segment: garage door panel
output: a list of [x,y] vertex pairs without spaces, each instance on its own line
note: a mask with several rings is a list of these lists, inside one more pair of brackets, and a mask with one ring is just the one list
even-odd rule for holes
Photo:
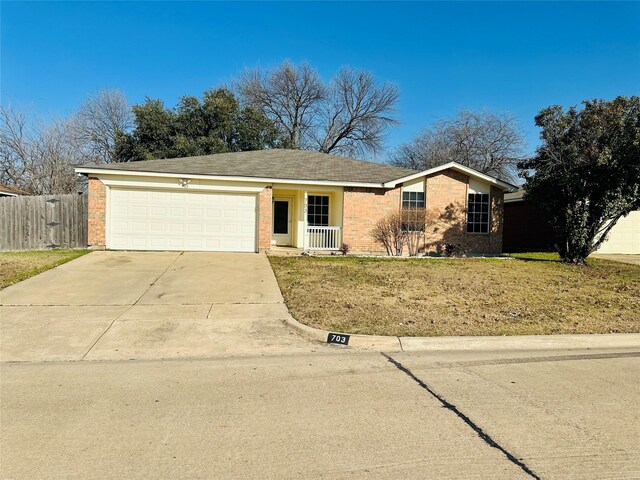
[[166,239],[158,238],[153,238],[149,240],[149,245],[151,248],[166,249],[166,245],[167,245]]
[[[148,217],[149,215],[148,207],[146,206],[136,206],[134,205],[131,209],[131,214],[132,216],[143,217]],[[135,198],[131,199],[135,201]]]
[[205,245],[207,249],[213,251],[220,250],[221,248],[220,240],[216,238],[209,238],[208,240],[207,238]]
[[167,192],[151,191],[150,194],[149,194],[152,200],[159,201],[165,200],[167,197]]
[[163,217],[167,216],[167,208],[165,207],[156,206],[152,206],[150,210],[150,215],[152,216]]
[[202,233],[203,231],[203,225],[198,223],[191,223],[187,225],[187,232],[190,233]]
[[199,219],[203,216],[203,209],[199,208],[189,208],[187,211],[187,216],[189,217],[193,217]]
[[134,232],[144,233],[148,230],[148,226],[146,222],[142,222],[136,221],[137,222],[132,222],[130,223],[131,227],[131,231]]
[[132,191],[129,193],[129,197],[134,200],[138,199],[139,200],[143,200],[148,198],[149,196],[149,192],[147,191]]
[[640,254],[640,211],[633,211],[627,216],[619,220],[609,233],[607,240],[598,248],[598,253]]
[[253,252],[256,248],[256,194],[231,194],[173,191],[163,192],[113,188],[110,193],[109,214],[109,241],[108,248],[118,249],[166,250],[227,251],[242,251]]

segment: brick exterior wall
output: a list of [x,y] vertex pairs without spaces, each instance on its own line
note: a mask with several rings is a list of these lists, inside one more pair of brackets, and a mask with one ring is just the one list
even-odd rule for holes
[[394,211],[398,211],[401,205],[401,187],[389,190],[373,188],[344,187],[343,221],[343,242],[349,244],[352,250],[356,252],[384,252],[384,247],[376,242],[369,234],[379,219]]
[[258,194],[258,247],[261,252],[271,248],[272,215],[272,186],[267,186]]
[[98,179],[94,177],[89,177],[88,186],[88,245],[94,247],[104,247],[106,244],[106,186]]
[[453,170],[447,170],[427,178],[426,183],[426,205],[435,218],[431,226],[427,228],[425,250],[429,252],[442,252],[444,244],[460,244],[469,254],[498,254],[502,252],[503,219],[504,215],[503,202],[504,194],[502,190],[492,186],[490,190],[490,228],[488,234],[466,233],[466,211],[468,192],[469,177]]
[[[466,208],[468,192],[469,177],[454,170],[447,170],[426,178],[426,204],[430,219],[425,236],[425,243],[423,250],[427,252],[441,252],[445,243],[461,244],[469,254],[499,254],[502,250],[503,218],[504,214],[503,203],[503,191],[491,186],[491,213],[490,234],[471,234],[466,232]],[[377,221],[389,213],[401,209],[402,187],[389,190],[356,188],[345,188],[344,199],[343,238],[345,243],[349,244],[354,252],[384,252],[384,247],[373,240],[370,233]]]

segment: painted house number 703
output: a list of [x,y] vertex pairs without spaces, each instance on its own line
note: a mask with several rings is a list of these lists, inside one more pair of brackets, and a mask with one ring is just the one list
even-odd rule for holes
[[333,333],[328,333],[327,343],[331,343],[344,345],[348,345],[350,336],[348,335]]

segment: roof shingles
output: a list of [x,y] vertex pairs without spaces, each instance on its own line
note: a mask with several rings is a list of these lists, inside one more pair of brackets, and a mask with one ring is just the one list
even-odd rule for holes
[[113,170],[194,175],[264,178],[290,180],[366,183],[380,184],[416,173],[415,170],[396,167],[389,165],[341,157],[317,152],[297,150],[274,149],[270,150],[227,153],[182,158],[149,160],[136,162],[88,166],[105,170]]

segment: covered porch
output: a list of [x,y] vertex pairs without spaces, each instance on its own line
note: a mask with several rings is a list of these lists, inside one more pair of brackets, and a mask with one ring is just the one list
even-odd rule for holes
[[342,243],[343,193],[342,187],[323,187],[315,186],[311,187],[294,185],[274,185],[272,189],[272,216],[271,245],[279,247],[293,247],[305,250],[338,250]]

